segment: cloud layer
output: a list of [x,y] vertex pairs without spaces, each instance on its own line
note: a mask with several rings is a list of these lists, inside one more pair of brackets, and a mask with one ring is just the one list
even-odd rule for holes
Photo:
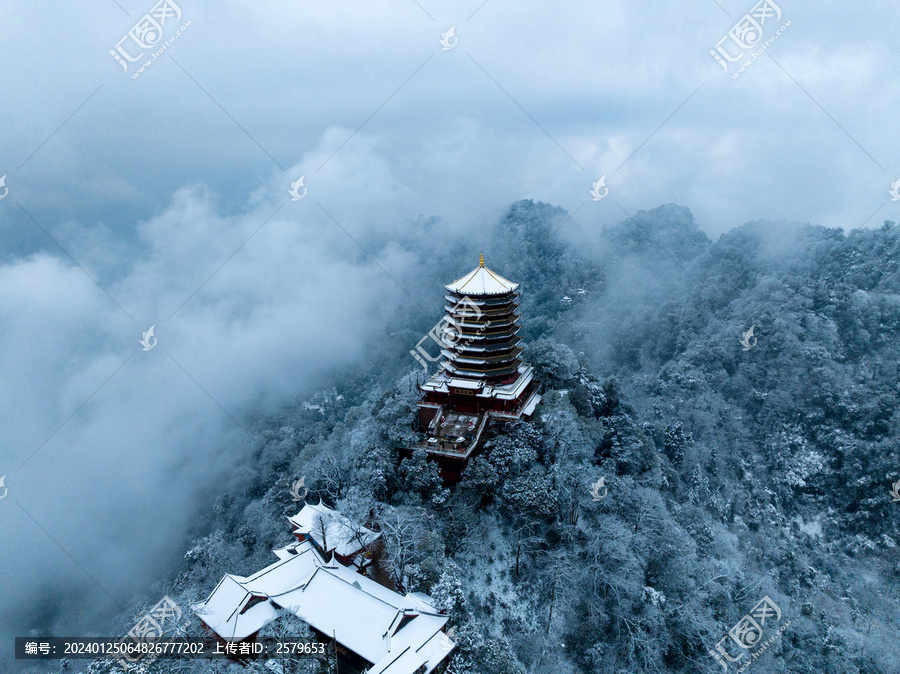
[[[750,219],[782,217],[850,228],[898,216],[887,190],[900,173],[894,115],[900,101],[890,68],[894,50],[886,0],[857,7],[831,1],[812,7],[781,3],[782,19],[792,25],[738,80],[724,74],[709,52],[751,6],[735,0],[663,7],[617,2],[557,6],[492,0],[458,6],[408,0],[371,4],[221,3],[214,9],[180,2],[190,26],[138,80],[132,80],[108,53],[152,4],[131,0],[88,15],[73,8],[10,7],[0,37],[10,50],[30,57],[4,76],[5,87],[16,94],[0,102],[0,161],[14,197],[32,206],[39,221],[75,218],[84,224],[102,222],[121,239],[134,234],[134,222],[151,217],[179,188],[201,182],[211,187],[224,213],[239,211],[249,190],[273,178],[282,190],[299,176],[286,171],[303,155],[313,160],[299,167],[313,182],[341,175],[340,156],[366,135],[383,150],[384,161],[341,188],[341,201],[360,215],[386,169],[409,190],[404,216],[426,213],[475,215],[497,203],[532,197],[574,210],[587,199],[591,182],[608,173],[611,196],[630,212],[674,200],[692,206],[702,227],[713,236]],[[44,244],[19,213],[7,213],[16,226],[11,233],[25,249]],[[608,207],[583,216],[594,225],[615,221],[622,215],[610,200]],[[459,41],[452,50],[442,51],[439,37],[453,24]]]
[[[390,240],[399,227],[415,242],[415,227],[390,215],[400,209],[406,193],[383,171],[379,184],[371,184],[372,214],[362,223],[339,202],[339,186],[319,180],[302,201],[291,202],[282,186],[263,184],[249,196],[241,214],[221,215],[209,190],[197,185],[179,189],[159,214],[138,224],[133,246],[118,245],[109,229],[66,223],[52,232],[70,255],[40,251],[0,265],[0,338],[4,356],[0,364],[0,405],[5,412],[0,438],[8,495],[0,504],[2,584],[2,631],[9,636],[28,628],[72,633],[99,628],[137,593],[165,574],[183,552],[185,532],[199,505],[205,507],[237,457],[252,446],[248,414],[268,411],[315,390],[335,368],[359,362],[364,350],[380,339],[397,310],[419,303],[427,289],[412,282],[427,262]],[[383,160],[363,141],[341,158],[346,178],[362,175]],[[139,341],[150,325],[155,326],[153,348],[145,351]],[[439,248],[445,234],[430,234]],[[317,199],[335,204],[326,211]]]
[[[10,492],[0,503],[0,613],[6,635],[26,627],[83,630],[124,604],[181,554],[185,527],[237,454],[246,451],[245,416],[316,389],[330,370],[356,361],[402,306],[433,308],[434,295],[419,282],[432,260],[452,246],[477,251],[485,228],[513,200],[532,197],[578,213],[560,234],[581,246],[594,242],[598,229],[640,209],[675,200],[692,208],[701,227],[713,236],[747,220],[785,218],[850,228],[899,215],[886,190],[900,173],[895,118],[900,96],[892,71],[895,39],[886,0],[857,7],[830,0],[813,8],[781,4],[790,29],[737,81],[726,76],[708,53],[752,4],[729,1],[658,7],[620,1],[555,6],[494,0],[457,5],[399,0],[386,3],[223,2],[211,7],[179,2],[190,28],[135,81],[108,53],[153,3],[120,0],[86,13],[75,7],[5,6],[0,32],[5,57],[0,116],[0,170],[10,191],[0,205],[0,468]],[[590,184],[606,173],[610,196],[592,203]],[[303,174],[309,193],[292,202],[287,189]],[[159,342],[144,352],[137,340],[153,324]],[[458,44],[445,52],[437,40],[453,24]]]

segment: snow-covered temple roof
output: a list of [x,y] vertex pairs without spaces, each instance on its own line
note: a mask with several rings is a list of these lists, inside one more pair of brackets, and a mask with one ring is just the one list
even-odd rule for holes
[[312,575],[322,562],[311,544],[307,542],[303,548],[296,549],[296,553],[284,558],[248,577],[226,574],[205,601],[192,605],[192,610],[217,634],[226,641],[243,641],[277,617],[276,608],[268,601],[269,597],[287,592]]
[[[434,655],[443,655],[438,638],[449,617],[439,614],[433,606],[415,597],[396,593],[346,567],[336,565],[332,567],[320,567],[307,584],[275,599],[279,604],[287,607],[299,617],[320,632],[334,636],[337,641],[373,664],[369,674],[380,672],[414,672],[422,665],[432,660]],[[404,623],[405,616],[413,618]]]
[[[343,557],[350,556],[379,538],[381,534],[360,526],[354,526],[350,520],[339,513],[323,505],[321,502],[317,505],[306,504],[295,516],[288,518],[294,529],[293,533],[311,536],[324,552],[332,551]],[[323,524],[324,526],[324,541],[323,538]]]
[[445,286],[446,290],[470,296],[489,295],[500,295],[514,291],[519,285],[502,277],[484,266],[484,260],[482,254],[479,266],[472,271],[450,284]]
[[[401,595],[340,564],[325,562],[308,540],[276,552],[290,555],[248,578],[226,575],[205,601],[192,606],[193,611],[225,641],[240,641],[249,637],[277,617],[276,608],[286,608],[319,632],[330,636],[342,645],[372,663],[369,674],[413,674],[420,671],[430,672],[446,657],[455,645],[442,631],[449,618],[437,612],[430,597],[419,593]],[[255,596],[257,603],[248,605]]]

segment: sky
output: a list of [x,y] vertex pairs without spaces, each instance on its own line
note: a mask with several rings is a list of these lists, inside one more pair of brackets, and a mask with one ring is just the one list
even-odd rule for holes
[[[14,1],[0,7],[0,460],[0,568],[0,631],[4,636],[24,627],[87,628],[128,603],[183,554],[184,530],[249,443],[246,415],[325,388],[330,371],[361,362],[366,347],[410,298],[426,310],[437,296],[417,283],[430,252],[461,243],[477,254],[485,229],[516,199],[540,199],[576,214],[560,235],[589,251],[602,227],[663,203],[686,205],[711,239],[751,219],[790,220],[850,229],[900,219],[900,199],[889,192],[900,176],[900,87],[895,71],[898,10],[894,2],[769,3],[717,0],[676,3],[630,1],[539,3],[506,0],[216,3],[101,0],[91,6]],[[728,33],[753,11],[764,16],[761,41],[725,71],[710,51],[736,56],[742,51]],[[161,38],[141,30],[146,13],[162,18]],[[741,73],[737,68],[766,41],[768,47]],[[460,276],[475,264],[475,258],[460,262]],[[9,657],[9,643],[1,642],[0,662]]]

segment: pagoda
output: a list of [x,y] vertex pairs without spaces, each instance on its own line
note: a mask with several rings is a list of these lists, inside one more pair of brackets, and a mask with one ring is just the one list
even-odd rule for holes
[[420,387],[423,396],[418,406],[419,431],[428,435],[421,445],[439,465],[442,477],[448,482],[457,482],[468,460],[482,444],[484,430],[496,423],[512,422],[531,415],[541,398],[539,394],[540,383],[535,379],[533,368],[520,360],[522,352],[519,321],[518,285],[485,267],[483,254],[478,267],[445,287],[445,311],[440,332],[441,356],[439,371]]

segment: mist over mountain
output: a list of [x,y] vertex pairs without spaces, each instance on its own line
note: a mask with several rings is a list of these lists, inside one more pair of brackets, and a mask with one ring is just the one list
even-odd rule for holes
[[[390,625],[332,593],[308,606],[342,609],[338,628],[386,649],[391,674],[448,674],[437,665],[452,655],[449,674],[521,672],[897,672],[898,507],[897,225],[900,194],[899,80],[894,75],[896,2],[721,0],[699,3],[443,1],[202,3],[189,0],[116,0],[91,5],[12,1],[2,5],[0,127],[0,672],[107,673],[112,662],[26,662],[13,656],[13,637],[51,635],[120,637],[167,594],[183,611],[181,631],[207,634],[189,606],[208,597],[225,574],[253,574],[285,556],[297,511],[331,507],[376,533],[379,547],[353,557],[368,575],[335,566],[322,574],[360,583],[396,610],[442,608],[399,634],[429,634],[396,662]],[[471,272],[484,291],[474,339],[457,352],[462,387],[431,379],[441,364],[421,359],[462,294],[443,286]],[[306,636],[318,622],[293,614],[267,583],[243,617],[281,612],[262,634]],[[138,674],[226,671],[322,674],[315,662],[292,662],[286,670],[207,661],[160,661],[137,668]],[[460,475],[462,449],[479,453]]]
[[[307,498],[383,527],[387,564],[407,591],[425,591],[450,613],[459,643],[449,670],[452,674],[510,672],[618,673],[720,671],[711,651],[765,596],[780,608],[783,629],[752,665],[757,671],[885,673],[898,671],[898,507],[890,493],[900,474],[900,372],[900,229],[896,224],[848,233],[807,224],[751,222],[709,241],[686,207],[671,204],[633,214],[576,246],[566,243],[560,228],[580,226],[562,208],[520,200],[483,233],[483,250],[492,268],[521,284],[525,360],[534,364],[544,385],[543,401],[532,419],[500,430],[451,491],[442,487],[435,467],[417,455],[400,463],[394,447],[412,438],[422,368],[407,353],[441,316],[442,286],[473,266],[478,252],[460,240],[433,251],[425,239],[399,241],[400,253],[430,260],[416,269],[415,304],[401,304],[366,334],[356,361],[315,377],[308,392],[277,410],[242,418],[253,439],[240,445],[188,524],[180,560],[113,622],[122,634],[164,591],[184,607],[207,596],[224,573],[248,574],[274,561],[270,550],[291,540],[284,518],[297,512],[290,486],[302,476],[310,490]],[[33,598],[32,626],[47,625],[54,598]],[[237,665],[200,663],[192,671],[239,671]],[[151,671],[177,671],[159,660]],[[603,476],[605,493],[591,488]],[[89,671],[75,661],[70,671]],[[732,657],[740,650],[726,639]]]

